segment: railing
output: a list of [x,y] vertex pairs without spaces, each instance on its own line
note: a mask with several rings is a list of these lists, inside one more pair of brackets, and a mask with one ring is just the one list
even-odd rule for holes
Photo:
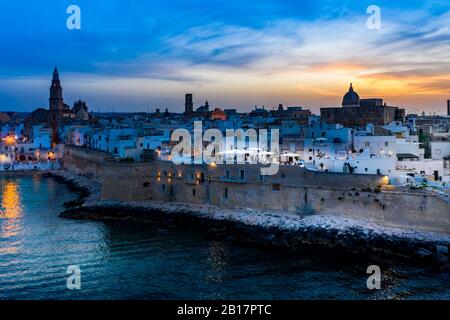
[[224,182],[237,183],[246,183],[245,178],[243,179],[239,178],[241,177],[227,176],[223,176],[219,178],[221,179],[220,180]]
[[32,163],[25,162],[7,163],[0,164],[0,171],[4,172],[5,171],[10,171],[8,172],[17,171],[32,171],[39,170],[37,171],[50,170],[56,170],[60,168],[60,163],[57,160],[55,161],[30,162]]

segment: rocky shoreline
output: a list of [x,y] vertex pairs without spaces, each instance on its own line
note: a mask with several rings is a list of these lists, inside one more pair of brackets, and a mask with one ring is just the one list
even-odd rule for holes
[[64,183],[68,186],[70,190],[75,192],[79,195],[78,199],[65,204],[65,208],[74,208],[96,203],[96,202],[100,201],[101,185],[98,183],[82,176],[81,175],[77,175],[66,170],[60,170],[56,171],[50,171],[43,174],[50,177],[51,177],[60,181]]
[[250,243],[254,245],[295,250],[297,246],[311,245],[326,249],[341,250],[357,254],[395,257],[422,262],[449,269],[448,258],[448,249],[450,245],[450,237],[430,232],[419,232],[397,228],[383,228],[371,222],[332,216],[301,216],[276,212],[265,212],[248,208],[234,209],[224,209],[211,206],[179,203],[167,203],[152,201],[126,202],[100,200],[100,184],[81,176],[62,170],[50,174],[65,181],[73,188],[78,188],[81,192],[80,198],[67,206],[67,210],[61,213],[59,217],[74,219],[105,220],[113,220],[158,223],[170,226],[175,224],[193,228],[200,228],[212,236]]

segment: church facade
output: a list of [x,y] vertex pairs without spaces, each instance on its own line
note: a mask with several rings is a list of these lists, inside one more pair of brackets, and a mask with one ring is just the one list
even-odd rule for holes
[[42,108],[35,109],[26,120],[25,127],[25,134],[30,138],[32,138],[32,126],[41,125],[52,128],[52,145],[59,143],[58,131],[61,126],[73,122],[88,122],[93,120],[92,114],[88,114],[88,109],[86,101],[79,100],[75,101],[74,105],[72,108],[68,105],[64,103],[63,94],[63,90],[61,83],[58,69],[55,67],[52,78],[51,84],[49,90],[49,105],[48,109]]

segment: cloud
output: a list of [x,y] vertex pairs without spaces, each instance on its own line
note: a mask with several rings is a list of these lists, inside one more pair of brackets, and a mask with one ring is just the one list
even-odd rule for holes
[[[427,4],[421,8],[416,0],[411,2],[412,9],[382,5],[382,27],[380,31],[366,29],[365,3],[348,2],[343,5],[330,1],[315,5],[305,2],[306,9],[296,2],[283,3],[266,1],[252,11],[253,4],[239,4],[226,2],[213,2],[209,8],[201,1],[194,1],[191,6],[174,7],[182,4],[157,3],[158,14],[145,10],[149,15],[147,20],[131,21],[127,17],[137,13],[131,6],[113,6],[108,17],[118,17],[117,25],[108,32],[107,25],[99,24],[80,34],[46,33],[44,37],[29,38],[26,33],[21,35],[22,59],[13,59],[14,50],[0,52],[0,58],[13,61],[0,69],[6,82],[15,74],[22,74],[34,68],[38,77],[51,73],[52,64],[60,65],[65,92],[73,92],[75,87],[83,97],[85,93],[105,105],[118,99],[108,98],[107,93],[126,102],[126,94],[134,95],[128,100],[139,105],[167,101],[167,107],[182,108],[181,104],[170,96],[182,97],[184,91],[193,91],[225,106],[250,106],[258,103],[267,105],[285,102],[317,108],[325,104],[339,104],[349,82],[353,82],[361,96],[373,96],[390,97],[412,95],[431,96],[433,105],[449,93],[447,88],[450,71],[450,13],[444,11],[442,3]],[[20,89],[21,78],[7,86],[3,80],[0,85],[8,89],[8,100],[14,89]],[[0,42],[2,47],[14,41],[14,33],[8,33]],[[44,47],[54,42],[59,43],[59,47]],[[414,100],[400,100],[414,105]],[[125,16],[118,15],[121,10],[125,12]],[[43,48],[41,52],[32,48]],[[46,87],[42,97],[48,93]]]

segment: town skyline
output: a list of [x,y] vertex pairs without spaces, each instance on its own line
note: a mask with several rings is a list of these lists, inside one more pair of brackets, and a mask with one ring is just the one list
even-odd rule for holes
[[[165,110],[176,113],[183,113],[185,106],[185,93],[184,93],[175,106],[170,109],[169,107],[156,105],[148,106],[141,110],[138,108],[129,108],[125,106],[122,107],[126,109],[118,108],[117,109],[113,106],[109,106],[105,108],[91,108],[92,112],[107,113],[153,113],[159,111],[165,111]],[[341,103],[339,102],[333,105],[314,107],[309,107],[304,105],[292,103],[277,103],[269,105],[261,104],[262,105],[255,104],[251,106],[242,106],[232,105],[226,106],[212,105],[213,107],[217,107],[220,109],[235,109],[239,112],[249,112],[257,108],[268,110],[276,110],[281,105],[285,107],[298,106],[310,110],[314,113],[320,114],[321,110],[320,109],[324,107],[339,107]],[[446,105],[436,112],[423,110],[416,108],[411,108],[405,107],[405,110],[409,113],[432,115],[446,115],[447,109],[447,105]],[[199,99],[193,93],[188,93],[194,96],[193,105],[195,107],[202,107],[206,101],[207,104],[209,97],[202,97]],[[86,104],[86,99],[85,99],[80,96],[76,97],[63,100],[69,104],[76,103],[83,100]],[[35,107],[31,107],[32,110],[21,110],[18,112],[31,112],[38,108],[46,109],[48,107],[44,104]],[[16,112],[15,108],[4,108],[0,107],[0,112]],[[370,96],[370,97],[362,96],[365,98],[370,99],[376,98],[383,99],[384,103],[388,103],[381,97]],[[341,97],[337,97],[336,100],[342,99],[342,94]],[[55,71],[57,70],[57,66],[55,66]],[[353,86],[351,82],[349,86]]]
[[[362,98],[382,98],[389,104],[404,108],[409,112],[446,114],[446,100],[450,98],[450,32],[447,27],[449,4],[433,1],[397,1],[393,3],[378,1],[381,21],[379,30],[367,28],[368,8],[372,3],[365,1],[343,3],[331,0],[315,4],[304,1],[262,1],[239,4],[233,1],[225,3],[212,2],[206,8],[202,1],[166,3],[159,1],[129,5],[115,0],[108,6],[81,1],[76,2],[81,11],[81,30],[68,30],[66,24],[68,3],[41,2],[38,11],[35,3],[23,8],[13,2],[2,5],[0,25],[5,32],[0,42],[3,48],[0,57],[5,63],[0,66],[0,110],[5,111],[30,111],[46,105],[49,75],[54,65],[58,65],[64,86],[66,100],[69,104],[80,98],[86,100],[94,111],[145,112],[160,108],[182,113],[184,93],[192,92],[199,107],[207,98],[213,106],[249,111],[256,105],[270,109],[281,104],[295,106],[300,105],[317,113],[320,107],[337,106],[351,82]],[[22,19],[10,19],[20,10]]]

